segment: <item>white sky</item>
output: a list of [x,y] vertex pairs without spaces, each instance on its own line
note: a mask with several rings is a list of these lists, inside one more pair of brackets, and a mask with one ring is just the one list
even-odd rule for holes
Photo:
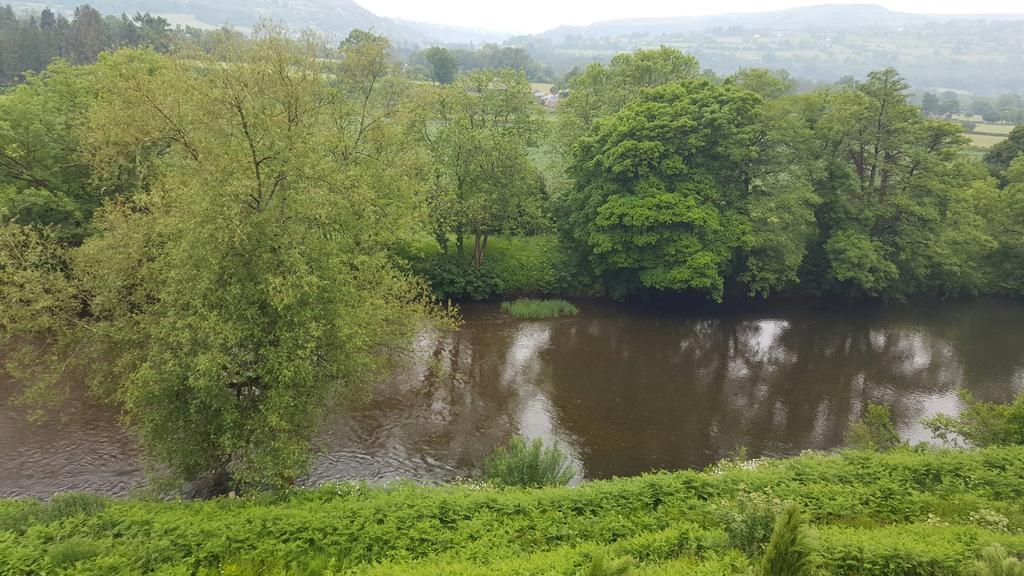
[[536,33],[564,24],[583,25],[598,21],[624,18],[705,15],[733,12],[755,12],[776,10],[799,6],[833,3],[876,3],[898,11],[922,13],[1011,13],[1024,12],[1024,3],[1020,0],[861,0],[857,2],[830,2],[826,0],[536,0],[355,0],[361,5],[378,15],[419,21],[518,33]]

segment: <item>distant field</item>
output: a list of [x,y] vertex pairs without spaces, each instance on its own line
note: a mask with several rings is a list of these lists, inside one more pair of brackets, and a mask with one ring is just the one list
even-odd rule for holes
[[550,83],[539,83],[533,82],[530,87],[534,90],[539,90],[547,94],[554,85]]
[[980,123],[975,126],[974,132],[980,134],[1003,135],[1007,135],[1017,126],[1008,124],[998,124]]
[[156,15],[165,18],[173,26],[189,26],[205,30],[213,30],[218,28],[218,26],[209,24],[198,19],[193,14],[175,13],[160,13]]
[[1006,135],[977,134],[979,133],[968,133],[967,135],[970,139],[973,145],[985,148],[989,148],[1006,139]]

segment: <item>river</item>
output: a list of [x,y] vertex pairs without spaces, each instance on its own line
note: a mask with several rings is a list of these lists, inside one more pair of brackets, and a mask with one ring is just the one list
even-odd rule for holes
[[[491,450],[515,432],[560,443],[588,479],[706,466],[744,446],[751,457],[792,455],[807,449],[829,450],[840,445],[849,423],[871,401],[891,405],[901,435],[912,443],[931,440],[920,421],[933,413],[958,411],[957,388],[965,387],[984,400],[1007,401],[1024,388],[1024,303],[1007,300],[983,299],[889,305],[752,304],[727,307],[659,304],[635,305],[582,301],[578,317],[522,322],[499,312],[496,303],[463,306],[464,326],[456,334],[422,334],[407,367],[380,385],[369,404],[336,412],[326,423],[316,445],[317,457],[305,485],[333,480],[410,478],[431,483],[469,475]],[[71,489],[123,494],[144,481],[136,442],[118,426],[112,409],[82,401],[62,417],[39,425],[29,424],[24,410],[10,404],[10,383],[0,384],[0,496],[44,496]]]

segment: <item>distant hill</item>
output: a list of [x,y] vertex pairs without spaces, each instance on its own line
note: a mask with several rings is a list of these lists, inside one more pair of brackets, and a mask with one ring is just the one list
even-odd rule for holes
[[83,3],[87,3],[106,14],[145,12],[167,15],[172,22],[211,27],[226,25],[238,28],[249,28],[265,18],[282,22],[294,29],[314,29],[338,39],[345,37],[353,29],[362,29],[385,35],[399,43],[410,44],[463,43],[505,40],[505,35],[455,27],[427,24],[388,18],[376,15],[352,0],[213,0],[34,0],[30,2],[14,0],[11,5],[38,10],[46,6],[66,12]]
[[708,16],[627,19],[598,22],[585,26],[561,26],[540,34],[536,37],[558,42],[574,36],[592,38],[634,35],[655,35],[698,32],[721,28],[740,28],[770,31],[816,29],[848,30],[866,28],[912,26],[955,19],[974,20],[995,20],[1024,19],[1024,14],[946,15],[915,14],[891,11],[881,6],[868,4],[851,4],[847,5],[822,5],[796,8],[772,12],[736,13]]
[[393,17],[391,20],[426,36],[435,41],[451,44],[466,44],[501,43],[509,38],[510,34],[493,31],[413,21]]
[[771,12],[728,14],[714,16],[617,20],[576,27],[562,26],[534,36],[520,36],[508,41],[527,50],[531,56],[560,74],[593,62],[606,62],[619,52],[668,45],[695,56],[703,66],[719,74],[730,74],[741,68],[758,67],[786,70],[806,83],[834,82],[845,76],[863,78],[868,72],[892,66],[899,70],[918,91],[951,89],[980,94],[1024,93],[1024,14],[954,15],[914,14],[891,11],[881,6],[860,4],[856,5],[822,5]]

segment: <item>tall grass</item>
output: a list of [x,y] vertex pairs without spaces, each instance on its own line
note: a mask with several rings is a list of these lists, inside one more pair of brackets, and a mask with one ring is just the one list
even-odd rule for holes
[[577,307],[567,301],[558,299],[541,300],[537,299],[518,299],[511,302],[506,301],[501,304],[501,310],[508,313],[517,318],[526,319],[539,319],[563,316],[572,316],[578,313]]
[[546,447],[540,439],[535,439],[528,444],[523,438],[517,436],[512,438],[506,445],[496,449],[486,461],[484,467],[485,478],[491,483],[502,486],[538,488],[546,486],[564,486],[572,480],[576,472],[565,453],[556,445]]

